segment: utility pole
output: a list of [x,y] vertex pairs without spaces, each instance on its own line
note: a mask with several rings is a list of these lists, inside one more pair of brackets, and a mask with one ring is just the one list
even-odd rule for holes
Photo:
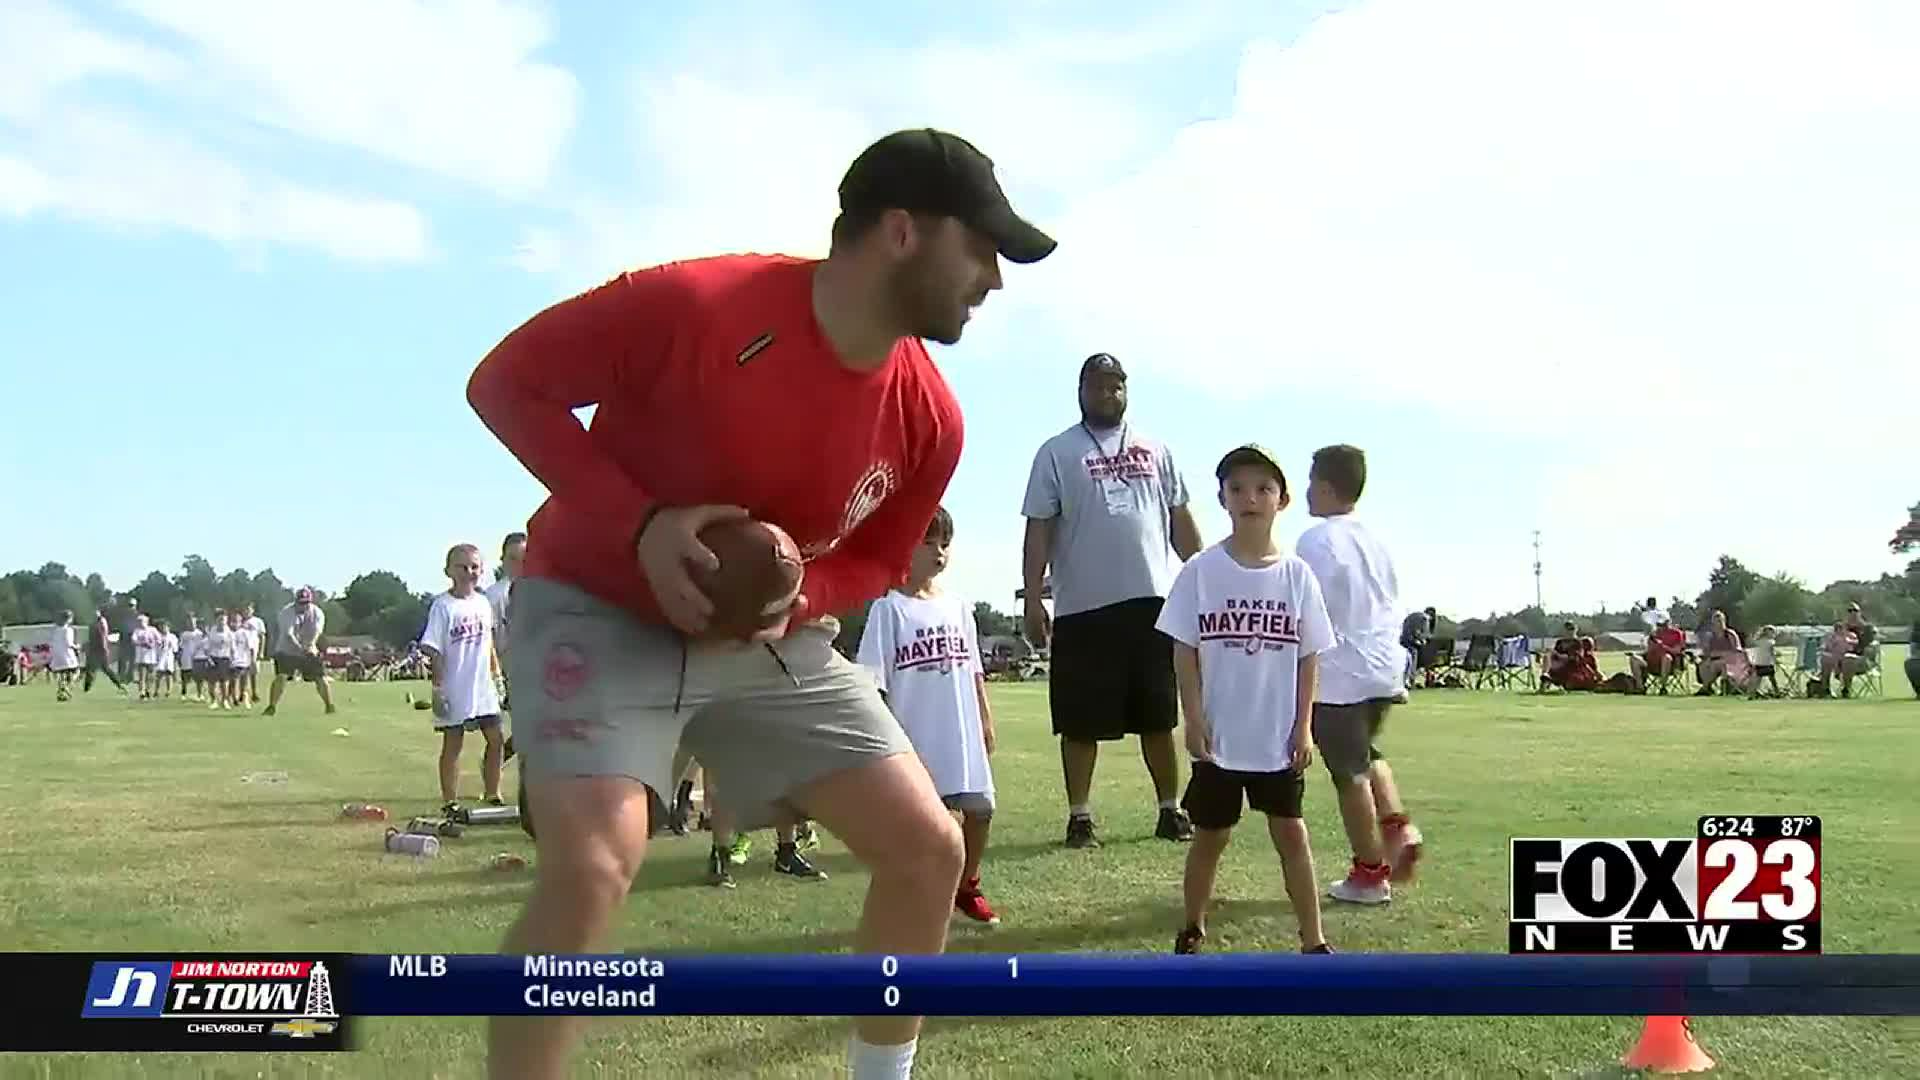
[[1536,584],[1536,608],[1545,614],[1543,599],[1542,578],[1541,543],[1541,532],[1536,529],[1533,533],[1533,541],[1534,559],[1533,568]]

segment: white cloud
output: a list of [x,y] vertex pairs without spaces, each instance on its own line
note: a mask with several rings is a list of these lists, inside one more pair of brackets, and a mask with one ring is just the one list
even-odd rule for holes
[[124,109],[81,104],[94,84],[113,77],[171,90],[191,81],[192,68],[178,55],[160,47],[102,31],[41,0],[23,0],[0,9],[0,122],[0,212],[15,216],[46,213],[119,226],[180,229],[202,234],[240,250],[250,263],[258,263],[260,244],[286,244],[361,262],[416,261],[427,254],[427,222],[417,209],[395,200],[324,190],[238,163],[177,129]]
[[184,229],[236,246],[270,242],[300,246],[352,261],[379,262],[421,259],[427,252],[427,223],[417,210],[400,202],[330,193],[238,167],[182,138],[150,130],[113,111],[60,109],[28,144],[31,161],[0,156],[0,209],[19,215],[46,212],[117,225]]
[[[1070,354],[1091,339],[1142,367],[1241,405],[1264,393],[1281,410],[1330,396],[1412,428],[1467,432],[1530,455],[1551,438],[1559,472],[1541,490],[1504,488],[1466,513],[1400,523],[1407,535],[1446,534],[1406,551],[1408,587],[1472,611],[1531,599],[1524,539],[1535,526],[1548,532],[1550,602],[1580,604],[1697,586],[1698,571],[1722,550],[1817,581],[1859,573],[1883,547],[1886,511],[1911,501],[1884,472],[1920,393],[1920,200],[1920,6],[1897,3],[1615,2],[1373,0],[1317,22],[1289,44],[1255,40],[1242,51],[1232,103],[1205,122],[1200,101],[1124,92],[1085,39],[1022,35],[983,45],[758,52],[736,32],[636,94],[649,199],[581,199],[579,221],[541,233],[531,265],[563,269],[580,285],[627,265],[726,249],[820,251],[840,170],[863,141],[891,127],[932,122],[966,134],[1002,162],[1017,203],[1065,208],[1043,216],[1061,251],[996,300],[969,345],[1021,358]],[[1012,581],[1016,559],[995,547],[975,582]],[[1152,46],[1122,32],[1106,42],[1148,65]],[[1441,451],[1439,483],[1476,483]],[[1186,420],[1194,444],[1211,435],[1203,420]],[[1836,466],[1835,444],[1861,465]]]
[[[1920,386],[1908,348],[1920,220],[1910,193],[1920,186],[1920,68],[1910,63],[1920,39],[1911,9],[1648,3],[1590,7],[1505,0],[1447,4],[1381,0],[1320,22],[1289,49],[1256,43],[1245,52],[1233,115],[1189,128],[1144,170],[1081,199],[1059,227],[1061,253],[1020,302],[1024,313],[1088,331],[1175,376],[1237,394],[1261,370],[1294,391],[1365,386],[1370,396],[1545,434],[1594,421],[1669,424],[1663,404],[1745,417],[1795,417],[1798,387],[1834,363],[1877,390]],[[1890,417],[1895,404],[1875,396],[1863,409]]]
[[0,119],[29,120],[63,87],[82,80],[99,77],[127,77],[150,83],[178,77],[183,67],[179,58],[162,50],[100,32],[78,22],[61,9],[40,0],[11,0],[0,8]]
[[541,9],[509,0],[349,0],[293,7],[240,0],[124,0],[124,6],[193,43],[207,97],[247,111],[259,120],[305,137],[365,150],[388,159],[512,196],[528,196],[544,186],[575,121],[581,89],[569,71],[533,58],[551,34]]

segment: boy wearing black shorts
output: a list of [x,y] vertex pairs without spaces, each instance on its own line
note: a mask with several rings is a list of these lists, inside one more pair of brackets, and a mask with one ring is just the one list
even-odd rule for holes
[[1319,655],[1332,644],[1332,633],[1318,584],[1304,560],[1279,548],[1271,533],[1276,516],[1289,502],[1284,474],[1271,452],[1249,444],[1228,453],[1216,467],[1220,501],[1232,518],[1232,535],[1188,561],[1177,577],[1156,626],[1173,641],[1175,669],[1192,767],[1182,804],[1196,829],[1184,874],[1186,925],[1175,939],[1175,953],[1196,953],[1206,937],[1205,916],[1221,856],[1246,804],[1267,816],[1269,835],[1282,861],[1286,890],[1297,915],[1302,952],[1331,953],[1321,926],[1318,892],[1307,829],[1301,817],[1304,771],[1311,760],[1312,719]]

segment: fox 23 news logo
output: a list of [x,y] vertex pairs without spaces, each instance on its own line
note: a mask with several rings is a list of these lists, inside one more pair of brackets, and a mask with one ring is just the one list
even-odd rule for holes
[[330,974],[324,962],[300,960],[239,960],[197,959],[162,961],[100,961],[93,964],[82,1009],[82,1018],[155,1019],[190,1021],[188,1031],[209,1034],[273,1034],[298,1039],[331,1033],[337,1025]]
[[1511,901],[1509,943],[1511,953],[1664,954],[1816,954],[1820,953],[1820,818],[1809,815],[1772,817],[1723,815],[1700,818],[1694,838],[1636,839],[1518,838],[1511,840]]

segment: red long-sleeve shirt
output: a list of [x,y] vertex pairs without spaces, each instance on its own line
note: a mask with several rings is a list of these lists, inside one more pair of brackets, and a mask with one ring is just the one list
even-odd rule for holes
[[[803,586],[808,605],[794,622],[847,610],[901,582],[960,458],[964,430],[958,403],[919,340],[902,338],[885,365],[873,372],[856,372],[842,365],[812,314],[811,283],[817,261],[741,254],[632,271],[535,316],[508,336],[475,370],[467,397],[483,421],[551,492],[530,522],[526,574],[560,579],[654,621],[659,610],[637,562],[636,537],[653,505],[735,504],[789,532],[808,559]],[[571,410],[597,405],[591,424],[584,427]]]

